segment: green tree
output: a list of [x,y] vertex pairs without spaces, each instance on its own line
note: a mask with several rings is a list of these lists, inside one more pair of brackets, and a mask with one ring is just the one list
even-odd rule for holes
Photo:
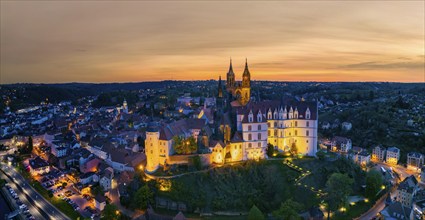
[[253,205],[248,214],[247,219],[250,220],[263,220],[265,219],[263,213],[254,205]]
[[367,198],[371,198],[371,199],[375,197],[377,192],[379,191],[383,183],[383,181],[381,173],[375,170],[372,170],[368,172],[366,176],[366,184],[365,195]]
[[274,152],[274,148],[272,144],[268,143],[270,144],[267,144],[267,155],[270,157],[272,157]]
[[198,147],[196,139],[193,137],[192,136],[186,139],[183,138],[179,136],[174,136],[173,138],[174,146],[173,144],[174,149],[177,154],[190,154],[196,152]]
[[285,202],[281,204],[280,208],[272,213],[274,217],[278,218],[279,219],[291,220],[300,219],[300,217],[298,213],[303,209],[303,205],[299,203],[292,200],[293,199],[289,199],[285,201]]
[[347,198],[352,192],[352,185],[355,181],[346,174],[337,173],[333,173],[330,177],[326,183],[325,192],[328,194],[325,198],[325,200],[328,206],[327,205],[328,211],[328,220],[330,217],[330,212],[338,209],[341,205],[345,205],[347,200]]
[[133,198],[133,204],[132,204],[134,207],[135,208],[143,210],[147,208],[149,203],[153,203],[154,194],[153,193],[148,186],[149,185],[145,185],[143,186],[137,190]]
[[102,213],[103,213],[103,215],[102,219],[113,220],[119,220],[120,218],[121,213],[118,210],[116,206],[111,204],[107,204],[104,209]]
[[196,170],[201,170],[202,168],[202,164],[201,157],[198,155],[194,155],[196,156],[191,156],[190,159],[191,165],[193,165],[194,166]]
[[292,143],[291,147],[290,151],[291,150],[292,155],[297,155],[298,153],[298,149],[296,145],[296,143]]
[[320,150],[316,153],[316,157],[317,156],[319,160],[324,160],[324,159],[326,155],[324,151]]

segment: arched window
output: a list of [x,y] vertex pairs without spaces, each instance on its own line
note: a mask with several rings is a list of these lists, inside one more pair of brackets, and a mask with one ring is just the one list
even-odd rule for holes
[[258,133],[258,140],[261,140],[261,133]]
[[250,125],[248,125],[248,131],[251,131],[252,130],[252,126]]
[[306,136],[309,136],[309,130],[306,131]]
[[295,127],[299,126],[298,125],[298,122],[296,120],[295,122]]
[[306,122],[306,127],[309,127],[309,121]]
[[295,136],[297,136],[297,130],[295,130]]
[[261,128],[261,125],[258,125],[258,129],[260,132]]
[[252,140],[252,134],[248,134],[248,140]]

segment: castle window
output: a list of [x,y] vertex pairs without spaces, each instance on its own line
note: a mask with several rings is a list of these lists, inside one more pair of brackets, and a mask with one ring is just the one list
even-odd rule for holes
[[268,113],[268,119],[271,119],[272,115],[270,111]]
[[252,146],[251,142],[250,144],[249,142],[248,147],[251,148]]
[[271,126],[270,122],[267,122],[267,126],[270,127]]
[[277,119],[278,118],[277,113],[278,112],[274,112],[274,119]]
[[258,125],[258,129],[260,132],[261,128],[261,125]]
[[306,122],[306,127],[309,127],[309,121]]
[[248,127],[248,131],[251,131],[252,130],[252,126],[250,124]]
[[274,122],[274,127],[277,127],[277,122]]
[[153,154],[153,150],[151,150],[151,154]]
[[306,139],[306,143],[309,143],[308,139],[307,141]]
[[258,140],[261,140],[261,133],[258,133]]
[[241,149],[241,145],[239,145],[239,149]]
[[252,140],[252,134],[248,134],[248,140]]
[[306,136],[309,136],[309,130],[306,131]]
[[268,136],[272,135],[271,134],[271,131],[269,129],[268,131]]
[[261,114],[258,114],[257,117],[257,121],[259,122],[263,121],[262,120]]
[[295,136],[297,136],[297,130],[295,130]]
[[296,120],[295,122],[295,127],[299,126],[298,125],[298,122]]
[[249,123],[250,122],[253,122],[253,117],[251,113],[248,118]]
[[261,142],[259,142],[258,145],[259,148],[261,148]]
[[274,130],[274,136],[277,136],[277,130]]

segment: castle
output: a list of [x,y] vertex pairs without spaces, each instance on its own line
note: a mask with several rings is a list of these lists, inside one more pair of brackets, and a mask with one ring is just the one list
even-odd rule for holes
[[178,136],[183,138],[194,137],[198,142],[198,146],[206,150],[199,155],[205,163],[222,164],[228,162],[235,162],[254,159],[267,159],[267,145],[270,144],[281,152],[287,152],[294,149],[301,155],[315,156],[317,149],[318,110],[316,102],[299,101],[283,98],[279,100],[259,101],[251,101],[251,78],[246,61],[241,83],[235,81],[235,73],[233,72],[232,61],[230,61],[230,66],[227,74],[225,96],[221,81],[221,77],[219,78],[216,107],[213,109],[215,113],[214,124],[209,124],[205,119],[199,118],[182,119],[178,121],[158,127],[151,127],[146,131],[145,150],[147,159],[146,172],[153,172],[161,166],[172,164],[186,163],[185,155],[176,155],[173,145],[173,137]]

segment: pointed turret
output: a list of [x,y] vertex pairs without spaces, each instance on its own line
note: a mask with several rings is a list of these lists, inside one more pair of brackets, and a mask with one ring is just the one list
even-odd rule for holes
[[229,70],[227,74],[227,80],[226,85],[227,89],[230,89],[234,87],[235,81],[235,75],[233,71],[232,63],[232,59],[230,57],[230,63]]
[[221,76],[219,76],[218,91],[218,97],[221,98],[223,97],[223,92],[221,80]]
[[247,60],[246,58],[245,68],[243,73],[242,82],[242,87],[250,87],[250,73],[248,67]]

